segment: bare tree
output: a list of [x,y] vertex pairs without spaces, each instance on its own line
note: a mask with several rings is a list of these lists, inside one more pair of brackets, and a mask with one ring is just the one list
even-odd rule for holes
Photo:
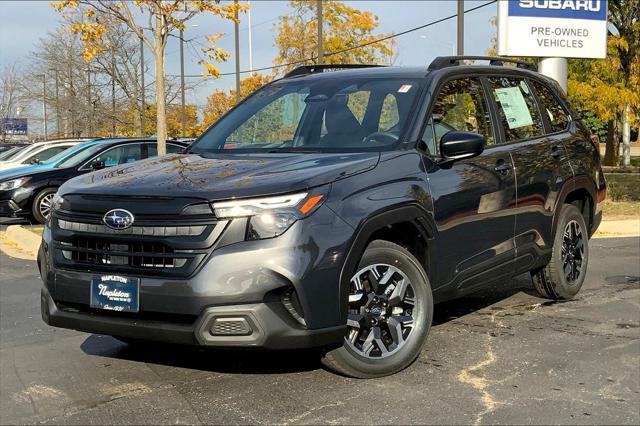
[[[11,118],[17,116],[21,108],[23,110],[25,101],[22,90],[21,75],[18,65],[14,62],[13,64],[5,66],[0,73],[0,118]],[[6,135],[3,128],[0,128],[0,132],[2,135],[2,140],[6,141]]]
[[[79,0],[75,1],[57,1],[51,5],[62,13],[78,10],[79,6],[84,9],[84,19],[71,25],[71,31],[81,34],[84,45],[83,57],[88,61],[105,49],[105,36],[115,22],[126,25],[151,51],[154,59],[156,80],[155,84],[156,94],[156,126],[158,155],[166,154],[166,139],[167,135],[166,106],[165,51],[171,31],[184,29],[185,23],[201,13],[207,12],[225,19],[237,21],[238,12],[248,9],[246,5],[241,5],[236,1],[231,4],[221,5],[219,0],[213,1],[183,1],[179,0],[165,1],[141,1],[137,2],[100,0]],[[220,49],[214,47],[215,38],[210,38],[211,47],[206,51],[213,60],[224,60],[228,55]],[[212,75],[218,75],[217,68],[211,64],[203,63]]]

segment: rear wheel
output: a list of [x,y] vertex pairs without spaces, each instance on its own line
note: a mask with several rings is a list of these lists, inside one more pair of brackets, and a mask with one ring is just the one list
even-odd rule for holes
[[586,275],[589,251],[588,242],[588,231],[584,218],[578,209],[573,205],[566,204],[562,208],[558,221],[558,226],[555,237],[551,260],[547,266],[531,273],[534,286],[539,294],[546,298],[561,300],[570,300],[576,295],[583,285]]
[[53,187],[49,187],[44,189],[40,191],[34,199],[32,207],[32,214],[35,220],[39,223],[44,224],[48,218],[51,212],[53,205],[53,201],[57,188]]
[[348,304],[348,333],[345,337],[342,346],[325,354],[322,361],[325,366],[344,375],[360,378],[369,378],[385,376],[400,371],[412,363],[420,353],[426,339],[431,323],[433,311],[433,304],[431,290],[428,279],[417,259],[399,245],[377,239],[368,246],[361,260],[357,271],[351,279]]

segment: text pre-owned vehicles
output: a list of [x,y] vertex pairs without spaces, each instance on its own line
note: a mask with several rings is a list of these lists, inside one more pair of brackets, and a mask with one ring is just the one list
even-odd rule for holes
[[36,164],[46,161],[58,154],[82,142],[86,141],[86,139],[65,139],[61,140],[54,140],[36,143],[29,145],[12,156],[4,160],[0,161],[0,171],[7,170],[15,168],[24,167],[25,165]]
[[316,346],[324,348],[324,363],[339,372],[356,377],[373,377],[397,372],[418,356],[430,327],[434,303],[464,295],[491,283],[531,270],[537,290],[548,298],[569,299],[577,293],[586,277],[589,238],[599,225],[605,186],[597,151],[584,124],[552,81],[527,69],[501,66],[507,59],[493,58],[488,66],[459,65],[469,57],[437,58],[428,69],[342,66],[301,67],[254,93],[211,127],[184,154],[167,156],[84,175],[62,185],[45,229],[38,261],[44,283],[41,300],[43,318],[49,325],[117,336],[126,341],[146,339],[216,347],[298,348]]
[[[44,223],[49,215],[54,195],[59,187],[69,179],[97,170],[130,163],[156,155],[156,141],[152,139],[98,139],[82,143],[53,157],[45,163],[6,171],[0,173],[0,216],[24,216],[31,217],[40,223]],[[167,144],[167,151],[171,153],[182,152],[187,144],[170,140]]]

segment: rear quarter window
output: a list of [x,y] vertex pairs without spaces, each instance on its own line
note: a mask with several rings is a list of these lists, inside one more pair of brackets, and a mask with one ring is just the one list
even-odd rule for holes
[[568,113],[553,93],[547,86],[540,82],[533,80],[531,83],[541,103],[542,107],[548,118],[550,126],[550,131],[554,133],[563,131],[567,129],[570,121],[570,117]]

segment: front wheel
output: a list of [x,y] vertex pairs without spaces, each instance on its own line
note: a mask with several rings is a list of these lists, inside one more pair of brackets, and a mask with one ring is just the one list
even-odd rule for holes
[[377,239],[369,245],[363,255],[356,273],[351,279],[348,302],[348,333],[345,337],[342,346],[325,354],[322,361],[325,366],[337,372],[348,376],[360,378],[371,378],[389,375],[404,369],[414,361],[420,353],[429,331],[433,313],[433,302],[431,289],[427,276],[415,257],[405,249],[393,243]]
[[558,226],[553,246],[551,260],[547,266],[532,272],[532,278],[535,289],[543,297],[558,300],[570,300],[576,295],[583,285],[586,275],[589,254],[588,239],[588,230],[583,216],[574,205],[566,204],[562,207],[558,220]]
[[49,187],[44,189],[38,193],[34,199],[32,207],[32,213],[35,220],[40,224],[44,224],[48,218],[51,212],[53,205],[53,201],[57,188],[53,187]]

